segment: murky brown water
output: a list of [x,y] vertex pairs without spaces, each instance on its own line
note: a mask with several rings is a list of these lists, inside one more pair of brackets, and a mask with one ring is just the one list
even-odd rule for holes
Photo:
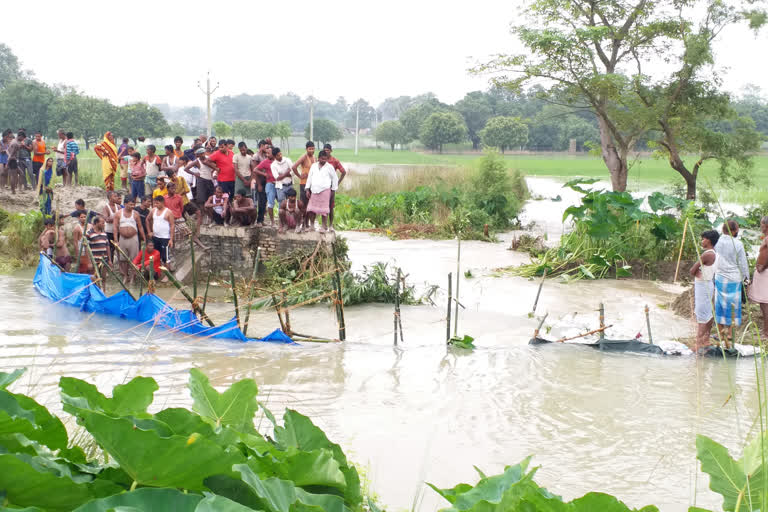
[[[537,321],[528,317],[538,283],[524,279],[491,275],[494,268],[522,262],[524,256],[506,250],[507,241],[496,244],[469,242],[462,243],[462,272],[469,268],[475,277],[461,280],[462,310],[459,331],[476,337],[479,349],[469,354],[449,354],[445,348],[445,294],[435,295],[436,306],[403,307],[404,344],[392,348],[392,306],[378,305],[346,308],[349,341],[343,344],[286,346],[202,340],[141,327],[109,317],[92,317],[62,305],[52,305],[34,293],[29,277],[0,277],[0,370],[26,366],[31,369],[20,385],[46,404],[58,404],[57,380],[61,374],[89,379],[105,390],[138,374],[152,376],[161,384],[155,406],[191,405],[185,386],[190,366],[202,368],[216,385],[224,386],[239,378],[252,377],[260,384],[262,397],[277,412],[287,405],[311,416],[366,469],[373,489],[392,510],[410,508],[416,500],[418,509],[427,512],[445,505],[432,491],[422,489],[425,480],[444,487],[476,479],[473,464],[492,474],[530,454],[541,467],[537,480],[569,499],[592,490],[614,493],[633,507],[655,502],[665,511],[685,511],[698,490],[699,506],[717,507],[720,500],[707,490],[708,481],[696,472],[695,433],[705,433],[735,449],[741,446],[756,413],[753,361],[698,361],[692,357],[667,358],[595,352],[578,346],[530,347],[526,344]],[[656,340],[689,335],[691,326],[662,307],[678,289],[646,282],[605,280],[568,285],[547,282],[537,311],[549,312],[554,336],[572,327],[597,324],[596,305],[604,299],[614,337],[645,332],[642,306],[649,305]],[[381,260],[401,266],[412,283],[445,285],[447,272],[455,271],[455,241],[396,241],[356,233],[348,234],[351,256],[356,268]],[[318,335],[335,335],[335,315],[322,305],[292,312],[293,329]],[[274,313],[255,313],[251,318],[254,333],[267,333],[277,325]],[[223,319],[231,314],[231,305],[213,304],[213,318]]]

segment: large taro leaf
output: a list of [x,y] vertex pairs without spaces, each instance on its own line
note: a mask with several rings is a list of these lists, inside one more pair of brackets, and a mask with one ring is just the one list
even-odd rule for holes
[[[346,484],[343,495],[347,503],[353,507],[361,503],[362,499],[359,476],[355,467],[349,464],[340,446],[330,441],[322,430],[313,424],[309,418],[293,410],[288,409],[284,415],[284,427],[276,426],[274,430],[275,438],[279,445],[285,449],[292,447],[302,451],[310,452],[316,450],[326,449],[332,452],[335,460],[339,463],[340,470],[344,476]],[[324,492],[332,492],[329,488]]]
[[133,509],[145,512],[194,512],[203,496],[195,494],[186,494],[174,489],[166,489],[142,488],[129,492],[115,495],[89,502],[77,508],[74,512],[109,512],[115,510]]
[[[750,451],[755,449],[755,443],[745,451],[745,458],[737,461],[730,456],[726,448],[708,437],[701,435],[697,435],[696,445],[697,449],[697,457],[701,463],[701,469],[710,476],[710,489],[723,496],[723,510],[740,512],[759,508],[762,496],[766,491],[763,473],[766,469]],[[745,467],[751,471],[745,474]],[[738,501],[739,508],[735,509]]]
[[313,510],[319,512],[349,512],[342,498],[334,495],[310,493],[296,486],[293,482],[276,478],[261,479],[245,464],[234,465],[233,470],[240,472],[241,480],[223,476],[217,476],[207,479],[205,483],[214,492],[253,509],[269,512],[292,512],[298,510],[306,511]]
[[9,385],[17,380],[26,371],[26,367],[21,369],[17,369],[10,373],[0,372],[0,389],[6,389]]
[[113,494],[124,490],[113,483],[101,480],[94,480],[88,475],[74,475],[79,482],[77,482],[64,470],[53,461],[46,461],[39,457],[31,457],[26,455],[4,454],[0,456],[0,486],[9,502],[19,507],[37,506],[49,511],[69,511],[92,499]]
[[25,395],[12,393],[0,388],[0,435],[15,434],[22,434],[28,438],[45,445],[54,450],[67,448],[68,438],[66,430],[61,421],[44,407]]
[[256,456],[249,459],[248,464],[256,473],[263,477],[275,476],[282,479],[293,481],[298,487],[332,487],[343,493],[346,488],[346,480],[338,462],[331,451],[327,449],[309,451],[299,451],[292,448],[285,452],[274,449],[260,457]]
[[251,508],[238,503],[222,496],[213,495],[209,495],[199,502],[194,512],[247,512],[255,510]]
[[197,434],[186,436],[173,435],[168,437],[161,437],[156,430],[143,430],[135,426],[130,419],[113,418],[103,414],[90,412],[84,414],[86,428],[105,451],[111,455],[125,472],[139,484],[154,487],[175,487],[193,490],[204,490],[203,479],[212,474],[230,474],[232,465],[243,461],[244,457],[237,451],[225,448],[216,443]]
[[213,434],[213,428],[198,415],[184,408],[169,408],[161,411],[154,415],[154,419],[161,421],[176,435],[188,436],[197,433],[207,437]]
[[584,496],[568,503],[567,512],[592,512],[596,511],[605,512],[659,512],[657,507],[653,506],[647,506],[640,509],[631,509],[626,505],[613,496],[602,493],[589,493]]
[[256,432],[253,423],[258,404],[256,397],[258,390],[256,383],[251,379],[244,379],[235,383],[223,393],[219,393],[211,386],[207,377],[201,371],[191,368],[189,386],[190,392],[193,399],[193,410],[202,416],[209,419],[218,427],[227,425],[245,433]]
[[155,379],[144,377],[137,377],[126,384],[114,386],[111,399],[99,392],[96,386],[79,379],[67,377],[62,377],[59,383],[64,411],[77,416],[83,411],[92,411],[104,413],[113,416],[147,416],[147,407],[153,402],[153,393],[159,389]]

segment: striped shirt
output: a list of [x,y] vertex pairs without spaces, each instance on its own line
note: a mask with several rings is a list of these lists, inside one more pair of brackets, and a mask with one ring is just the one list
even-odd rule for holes
[[95,232],[93,229],[88,231],[87,236],[91,250],[95,259],[108,257],[108,247],[109,241],[106,232]]
[[77,143],[73,140],[68,140],[66,143],[66,160],[69,161],[71,160],[79,154],[79,147]]

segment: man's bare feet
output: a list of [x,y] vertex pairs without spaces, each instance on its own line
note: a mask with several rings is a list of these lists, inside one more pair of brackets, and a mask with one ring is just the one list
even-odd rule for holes
[[195,238],[194,241],[195,244],[199,247],[204,250],[208,250],[209,248],[209,247],[202,243],[199,239],[200,238]]

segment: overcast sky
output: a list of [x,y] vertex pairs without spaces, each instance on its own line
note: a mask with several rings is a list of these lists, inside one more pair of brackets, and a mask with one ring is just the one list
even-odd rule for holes
[[[33,3],[8,2],[3,8],[0,42],[8,44],[28,69],[44,82],[73,85],[90,95],[106,98],[117,104],[139,101],[204,106],[204,96],[197,87],[198,80],[204,84],[206,70],[220,86],[216,95],[283,93],[292,91],[303,97],[310,95],[332,102],[341,95],[350,103],[361,96],[377,106],[385,97],[433,92],[443,101],[453,103],[468,91],[486,88],[487,78],[469,76],[467,67],[491,54],[517,50],[509,29],[520,3],[508,0],[479,0],[458,3],[430,0],[392,0],[377,2],[348,0],[260,2],[231,0],[222,2],[190,0],[183,1],[69,2],[43,0]],[[717,57],[719,67],[728,67],[723,87],[735,93],[746,83],[755,83],[768,93],[768,68],[764,61],[768,45],[766,31],[757,38],[746,29],[733,29],[722,35]]]

